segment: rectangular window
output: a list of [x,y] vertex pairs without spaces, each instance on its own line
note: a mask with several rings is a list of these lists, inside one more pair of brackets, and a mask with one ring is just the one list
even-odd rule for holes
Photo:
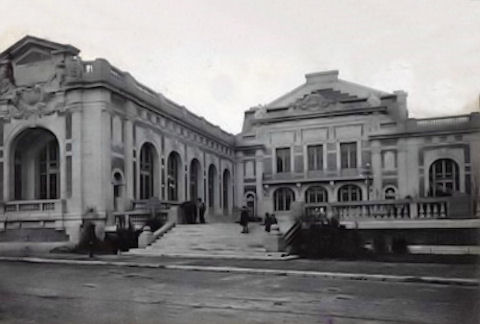
[[276,149],[276,155],[277,173],[286,172],[290,172],[291,170],[290,148],[280,148]]
[[351,142],[353,143],[342,143],[340,144],[341,162],[341,168],[343,169],[356,168],[357,166],[357,146],[356,142]]
[[312,145],[307,147],[308,165],[308,170],[323,170],[323,145]]

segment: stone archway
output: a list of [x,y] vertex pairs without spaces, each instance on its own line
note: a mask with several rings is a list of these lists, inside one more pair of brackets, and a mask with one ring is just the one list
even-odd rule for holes
[[222,186],[223,190],[222,195],[222,203],[224,214],[226,215],[229,213],[230,209],[231,198],[230,191],[231,182],[230,175],[230,171],[226,168],[223,173],[222,182]]
[[191,160],[190,167],[190,191],[189,189],[190,200],[196,202],[198,198],[202,198],[201,195],[201,186],[203,185],[202,176],[202,171],[200,163],[197,158],[195,158]]
[[9,199],[14,200],[58,199],[60,195],[61,170],[60,165],[60,149],[58,141],[55,135],[50,131],[44,128],[37,127],[27,129],[18,134],[12,143],[11,150],[9,183],[12,189]]
[[167,161],[167,196],[168,200],[173,201],[179,201],[180,197],[180,193],[182,173],[182,163],[180,155],[176,151],[172,151],[169,155]]
[[219,204],[219,201],[217,193],[218,193],[218,181],[217,170],[214,164],[210,164],[208,171],[208,202],[207,206],[210,214],[214,214],[215,210]]

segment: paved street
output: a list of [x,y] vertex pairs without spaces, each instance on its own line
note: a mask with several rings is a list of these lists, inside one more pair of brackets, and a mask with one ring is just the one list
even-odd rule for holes
[[64,323],[436,323],[478,323],[478,288],[427,284],[373,282],[369,281],[333,280],[284,276],[275,276],[138,268],[101,266],[39,264],[0,262],[0,323],[43,323],[47,324]]

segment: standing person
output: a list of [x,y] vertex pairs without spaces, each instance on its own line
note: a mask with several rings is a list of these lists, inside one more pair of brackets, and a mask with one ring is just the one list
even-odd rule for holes
[[272,223],[272,220],[269,213],[266,213],[265,216],[265,230],[266,232],[270,232]]
[[242,232],[240,233],[248,233],[248,222],[249,214],[247,209],[244,205],[241,210],[240,221],[241,226],[242,224]]
[[206,208],[205,203],[200,199],[202,198],[198,198],[198,203],[199,217],[199,221],[200,223],[205,224],[205,216],[204,218]]

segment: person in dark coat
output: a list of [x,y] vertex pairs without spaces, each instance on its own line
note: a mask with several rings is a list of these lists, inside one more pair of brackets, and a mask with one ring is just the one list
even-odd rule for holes
[[205,203],[199,197],[198,202],[199,220],[199,221],[201,224],[205,224],[205,217],[204,217],[206,209]]
[[244,205],[241,210],[240,219],[240,223],[242,227],[242,232],[240,233],[248,233],[248,223],[249,215],[248,210]]
[[265,226],[265,230],[266,232],[270,232],[272,223],[272,221],[271,217],[269,213],[266,213],[265,216],[265,220],[264,222]]

